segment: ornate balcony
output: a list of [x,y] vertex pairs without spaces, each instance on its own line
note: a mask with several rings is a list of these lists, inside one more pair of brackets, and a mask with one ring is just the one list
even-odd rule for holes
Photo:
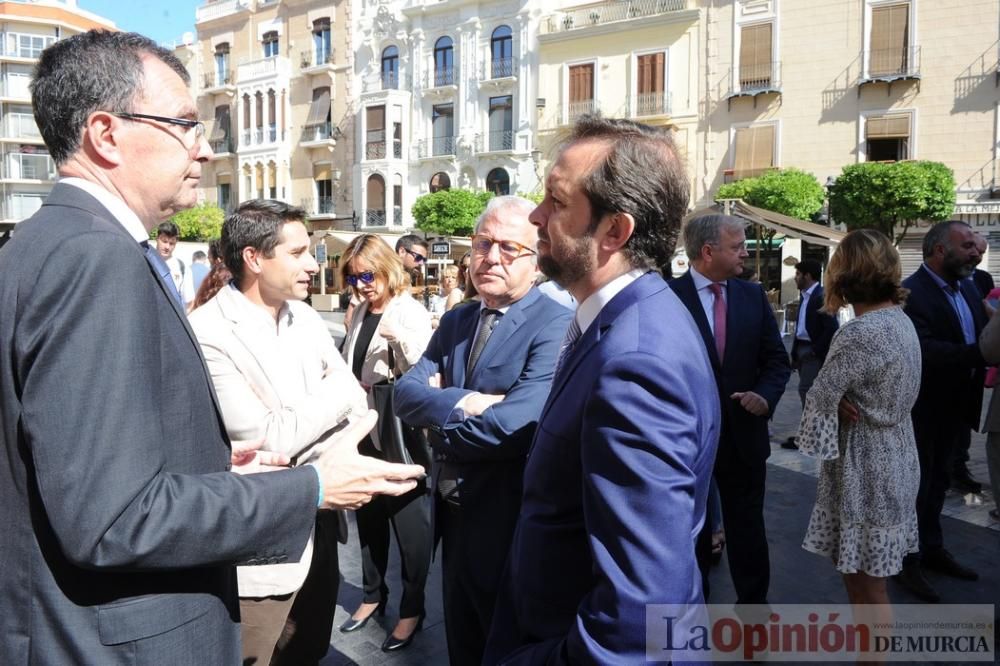
[[638,20],[688,10],[691,3],[690,0],[608,0],[568,11],[558,12],[542,19],[539,25],[539,36],[552,35],[599,26],[622,21]]

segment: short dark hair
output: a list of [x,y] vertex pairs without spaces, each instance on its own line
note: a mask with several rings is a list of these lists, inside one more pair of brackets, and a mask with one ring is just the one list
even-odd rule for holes
[[427,241],[418,235],[414,234],[407,234],[400,237],[397,241],[395,247],[395,251],[398,253],[401,248],[411,251],[414,246],[420,246],[426,250],[428,249],[428,245]]
[[803,260],[794,265],[795,270],[802,274],[809,274],[814,281],[818,281],[820,279],[822,270],[821,265],[816,259],[803,259]]
[[49,152],[57,165],[62,165],[79,149],[82,132],[88,117],[97,110],[128,114],[144,91],[144,70],[142,57],[148,55],[157,58],[177,73],[186,85],[190,80],[189,74],[177,57],[148,38],[136,33],[91,30],[56,42],[44,50],[34,71],[30,86],[34,117]]
[[244,266],[243,250],[248,247],[252,247],[266,257],[272,257],[276,246],[282,242],[282,229],[285,224],[291,222],[305,222],[305,212],[302,208],[296,207],[277,200],[258,200],[243,201],[224,221],[221,236],[221,243],[224,262],[232,274],[237,287],[241,287]]
[[192,253],[192,261],[198,261],[207,259],[207,256],[205,252],[200,250],[196,250],[196,251]]
[[168,220],[161,223],[157,226],[157,239],[161,236],[177,239],[179,236],[179,229],[176,224]]
[[601,218],[608,213],[629,213],[635,221],[635,230],[624,247],[624,253],[633,267],[656,269],[669,262],[673,255],[683,217],[687,210],[690,192],[686,172],[670,133],[630,120],[605,118],[597,114],[586,114],[577,120],[567,144],[589,141],[608,142],[609,150],[583,181],[583,188],[592,208],[591,230],[595,230]]
[[922,250],[924,259],[931,257],[934,251],[934,247],[939,244],[950,245],[949,240],[949,236],[952,226],[956,225],[960,225],[971,228],[968,224],[960,220],[949,220],[934,224],[927,232],[923,239]]

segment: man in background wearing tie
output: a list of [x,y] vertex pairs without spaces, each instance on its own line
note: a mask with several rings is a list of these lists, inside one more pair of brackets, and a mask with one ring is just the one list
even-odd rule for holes
[[396,413],[406,422],[434,428],[441,436],[433,439],[440,463],[436,469],[436,525],[443,541],[443,598],[450,663],[455,664],[481,664],[499,582],[520,507],[523,472],[527,451],[549,388],[558,351],[571,315],[570,311],[533,287],[537,273],[535,251],[537,231],[527,218],[535,205],[517,196],[492,198],[478,223],[472,241],[472,258],[469,276],[483,300],[446,313],[420,361],[395,386]]
[[[821,275],[821,267],[819,262],[813,259],[805,259],[795,265],[795,282],[800,292],[800,297],[791,356],[793,369],[799,373],[798,393],[803,407],[806,396],[824,361],[834,334],[839,326],[837,318],[821,310],[824,299],[824,290],[819,282]],[[797,449],[794,435],[781,444],[782,448]]]
[[[729,566],[739,604],[766,604],[769,584],[769,554],[763,514],[767,458],[771,455],[767,423],[783,393],[791,370],[773,313],[762,286],[738,279],[747,255],[743,220],[732,216],[708,215],[688,220],[683,232],[684,245],[692,266],[685,274],[669,283],[696,320],[709,354],[716,377],[722,408],[722,424],[714,475],[720,492],[727,541]],[[706,528],[699,537],[698,550],[699,567],[707,581],[711,546],[711,532]]]

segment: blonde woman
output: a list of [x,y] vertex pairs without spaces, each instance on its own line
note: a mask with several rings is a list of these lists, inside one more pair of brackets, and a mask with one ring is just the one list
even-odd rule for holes
[[888,238],[873,229],[850,232],[835,251],[825,275],[825,311],[834,315],[843,305],[852,304],[856,317],[835,333],[826,359],[805,399],[798,442],[801,452],[822,460],[816,501],[802,547],[829,557],[842,575],[850,602],[861,612],[869,613],[872,620],[887,621],[890,613],[885,579],[902,571],[904,556],[919,549],[916,504],[920,472],[910,413],[920,388],[921,356],[916,330],[901,306],[908,291],[900,286],[901,268],[898,253]]
[[[421,357],[432,333],[430,314],[410,294],[405,270],[399,256],[377,236],[367,234],[358,237],[346,248],[341,261],[343,279],[362,300],[355,310],[343,348],[344,358],[365,390],[389,377],[389,350],[393,354],[395,376],[400,376]],[[362,629],[374,613],[384,614],[389,592],[385,579],[388,561],[389,529],[393,527],[400,552],[403,586],[398,623],[381,647],[388,652],[405,648],[420,628],[424,614],[424,589],[431,555],[430,507],[424,484],[410,492],[389,502],[377,498],[355,512],[362,553],[364,601],[340,629],[344,634]],[[383,456],[374,430],[359,447],[360,453],[379,458]]]

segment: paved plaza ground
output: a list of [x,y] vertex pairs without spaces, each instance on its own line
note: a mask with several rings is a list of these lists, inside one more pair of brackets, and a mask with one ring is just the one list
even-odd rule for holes
[[[794,372],[771,425],[772,455],[769,461],[765,512],[771,555],[771,603],[848,603],[841,579],[827,559],[804,551],[800,545],[815,498],[816,462],[794,451],[780,449],[779,443],[796,432],[800,409],[797,391],[797,376]],[[960,495],[949,491],[943,522],[946,546],[964,563],[978,570],[981,579],[976,582],[961,581],[927,573],[945,603],[1000,603],[1000,524],[990,519],[987,512],[996,505],[988,489],[980,495]],[[388,578],[391,596],[387,615],[352,635],[343,635],[335,630],[324,666],[386,664],[433,666],[448,664],[442,610],[440,559],[433,564],[427,586],[427,618],[423,631],[407,649],[391,656],[380,652],[380,644],[396,622],[399,597],[399,562],[393,551]],[[353,531],[349,544],[340,546],[342,581],[335,624],[339,625],[361,601],[360,551]],[[712,603],[730,603],[736,600],[725,561],[712,570]],[[970,469],[974,478],[988,485],[984,451],[985,435],[973,433]],[[918,603],[917,599],[890,581],[890,596],[895,603]],[[335,337],[343,337],[342,318],[339,313],[322,313]],[[983,410],[991,395],[987,390]]]

